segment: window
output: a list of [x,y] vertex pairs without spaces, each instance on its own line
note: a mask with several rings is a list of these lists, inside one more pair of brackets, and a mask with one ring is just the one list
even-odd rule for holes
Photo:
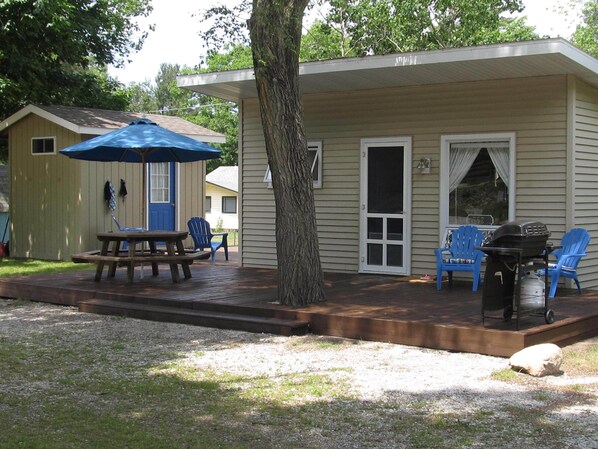
[[206,196],[205,199],[205,212],[209,214],[212,208],[212,197],[210,196]]
[[32,154],[55,154],[55,137],[45,137],[43,138],[32,138]]
[[[313,183],[314,188],[322,188],[322,143],[321,141],[313,142],[308,142],[308,160],[311,166]],[[271,180],[271,173],[270,168],[268,165],[264,178],[264,182],[268,183],[268,187],[271,188],[272,187]]]
[[150,163],[151,196],[150,203],[170,203],[170,163],[168,162]]
[[497,226],[514,218],[515,134],[502,134],[481,135],[443,136],[442,143],[441,168],[442,172],[441,197],[441,230],[448,226],[455,226],[463,224],[474,224],[480,226]]
[[229,213],[233,214],[237,213],[237,197],[233,196],[223,196],[222,199],[222,212],[225,213]]

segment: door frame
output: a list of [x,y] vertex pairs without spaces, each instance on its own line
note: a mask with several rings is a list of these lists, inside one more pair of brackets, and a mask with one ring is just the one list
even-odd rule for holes
[[[410,275],[411,271],[411,212],[412,156],[412,138],[408,136],[397,136],[393,137],[362,138],[360,149],[360,180],[359,259],[359,273],[391,274],[400,275]],[[368,156],[370,147],[403,147],[404,167],[403,218],[403,267],[372,266],[367,264],[367,209],[368,187]]]

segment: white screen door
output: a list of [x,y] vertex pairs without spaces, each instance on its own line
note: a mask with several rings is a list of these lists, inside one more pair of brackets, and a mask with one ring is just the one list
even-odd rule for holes
[[410,208],[411,164],[411,139],[407,137],[363,139],[361,147],[362,154],[361,161],[360,247],[360,272],[408,275],[410,271]]

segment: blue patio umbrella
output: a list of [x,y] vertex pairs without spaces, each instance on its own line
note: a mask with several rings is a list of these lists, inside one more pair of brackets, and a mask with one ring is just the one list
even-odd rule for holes
[[142,216],[145,224],[145,201],[146,171],[145,164],[155,162],[189,162],[219,158],[221,151],[205,143],[171,131],[160,126],[148,119],[139,119],[122,128],[60,150],[60,153],[71,158],[90,161],[143,163],[143,193]]

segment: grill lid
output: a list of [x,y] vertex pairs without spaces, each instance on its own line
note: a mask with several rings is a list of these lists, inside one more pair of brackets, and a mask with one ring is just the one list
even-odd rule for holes
[[494,231],[492,239],[494,241],[507,237],[530,238],[547,238],[550,234],[545,224],[535,221],[528,221],[518,222],[512,221],[514,222],[509,222],[502,225]]

